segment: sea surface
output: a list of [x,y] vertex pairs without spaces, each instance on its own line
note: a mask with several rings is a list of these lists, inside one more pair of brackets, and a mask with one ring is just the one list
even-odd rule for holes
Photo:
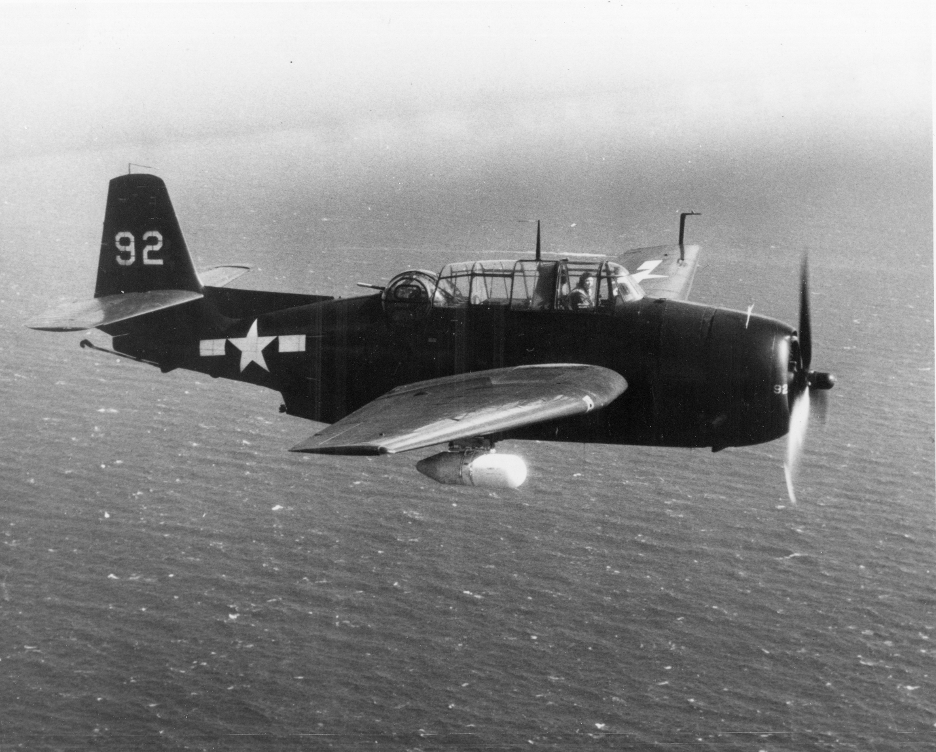
[[[0,437],[0,749],[465,749],[924,750],[936,743],[936,513],[934,487],[932,152],[926,132],[886,149],[828,143],[698,153],[692,166],[675,169],[672,155],[611,155],[604,167],[572,148],[505,166],[444,145],[423,159],[338,149],[299,131],[126,148],[32,156],[0,163]],[[815,367],[838,375],[825,424],[812,424],[795,505],[787,499],[782,469],[784,442],[720,452],[514,442],[503,445],[528,459],[531,479],[516,493],[439,486],[415,472],[415,461],[432,451],[387,458],[301,457],[286,451],[320,426],[278,414],[279,394],[191,373],[170,373],[77,347],[84,335],[34,332],[22,324],[58,300],[92,295],[107,183],[132,160],[154,165],[166,181],[198,266],[245,261],[257,267],[235,286],[343,295],[362,294],[356,282],[384,283],[397,271],[474,258],[520,257],[533,249],[533,219],[542,219],[544,248],[561,253],[617,250],[674,241],[679,210],[695,209],[686,237],[704,247],[692,299],[796,321],[799,259],[810,253]]]

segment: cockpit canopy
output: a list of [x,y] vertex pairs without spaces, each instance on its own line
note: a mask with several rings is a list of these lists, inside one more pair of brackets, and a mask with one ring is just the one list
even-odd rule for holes
[[395,276],[384,291],[382,299],[388,316],[397,323],[421,319],[432,308],[460,308],[476,306],[501,306],[516,310],[559,311],[609,313],[619,306],[644,297],[643,292],[622,264],[605,260],[564,260],[538,261],[534,260],[461,262],[446,265],[438,275],[424,270],[411,270]]

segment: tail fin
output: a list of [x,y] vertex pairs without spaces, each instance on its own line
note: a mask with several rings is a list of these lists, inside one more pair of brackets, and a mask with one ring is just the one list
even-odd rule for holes
[[181,290],[202,293],[202,286],[191,259],[164,182],[156,176],[145,174],[127,174],[110,180],[94,298],[130,293],[139,293],[160,290]]

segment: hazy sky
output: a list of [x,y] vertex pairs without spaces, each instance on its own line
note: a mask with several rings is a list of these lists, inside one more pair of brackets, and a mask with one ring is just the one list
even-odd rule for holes
[[395,144],[470,143],[550,143],[561,137],[593,138],[624,133],[635,139],[718,137],[818,129],[846,136],[855,129],[930,128],[931,24],[927,2],[852,2],[720,2],[308,4],[0,5],[0,159],[56,151],[281,130],[310,130],[323,139],[381,138]]

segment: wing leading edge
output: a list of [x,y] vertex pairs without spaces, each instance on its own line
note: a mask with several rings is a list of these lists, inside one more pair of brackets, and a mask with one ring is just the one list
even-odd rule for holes
[[396,388],[294,447],[290,451],[327,454],[371,455],[403,452],[452,441],[497,433],[540,422],[582,414],[604,407],[623,393],[627,386],[624,378],[614,371],[602,367],[576,364],[545,364],[495,369],[419,382]]

